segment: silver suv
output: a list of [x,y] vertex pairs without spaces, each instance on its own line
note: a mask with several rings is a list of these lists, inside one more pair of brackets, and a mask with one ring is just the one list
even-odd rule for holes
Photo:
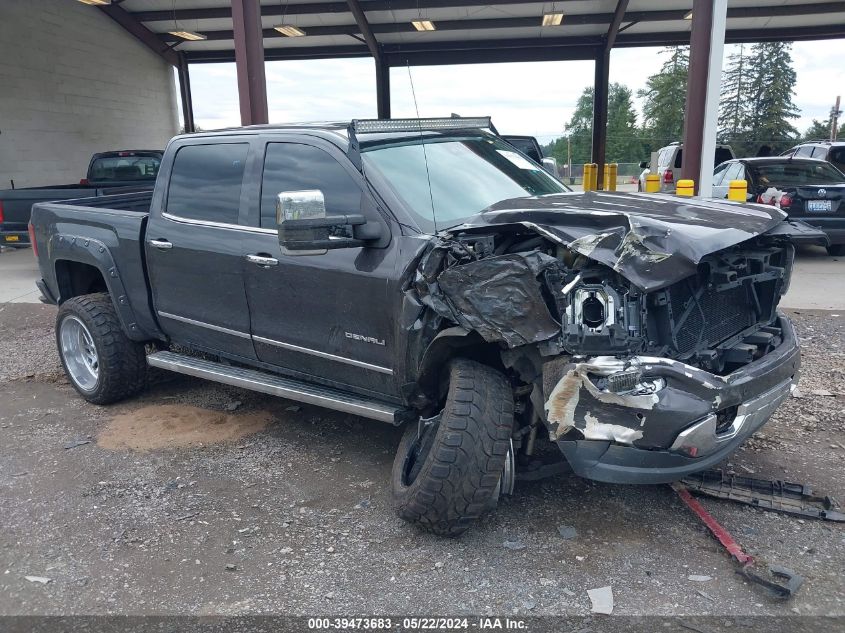
[[[680,177],[683,155],[683,145],[679,142],[674,142],[652,154],[651,163],[641,162],[640,167],[644,169],[640,176],[638,183],[638,191],[645,191],[645,177],[652,172],[652,167],[656,160],[656,172],[660,177],[660,193],[674,193],[677,181]],[[716,148],[714,158],[714,168],[723,162],[736,158],[735,154],[730,145],[718,144]]]
[[808,157],[825,160],[831,163],[839,170],[845,172],[845,141],[809,141],[798,145],[782,153],[781,156]]

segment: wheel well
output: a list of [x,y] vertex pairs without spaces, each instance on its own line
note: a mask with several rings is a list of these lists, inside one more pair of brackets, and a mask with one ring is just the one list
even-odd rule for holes
[[436,337],[425,351],[420,367],[418,379],[418,384],[422,391],[430,395],[437,390],[443,372],[448,372],[449,362],[452,358],[459,357],[470,359],[504,372],[505,369],[501,361],[500,349],[494,344],[485,342],[477,332],[461,333],[462,334],[441,336]]
[[60,260],[55,262],[57,285],[58,283],[60,303],[74,297],[99,292],[109,292],[104,277],[97,267],[76,261]]

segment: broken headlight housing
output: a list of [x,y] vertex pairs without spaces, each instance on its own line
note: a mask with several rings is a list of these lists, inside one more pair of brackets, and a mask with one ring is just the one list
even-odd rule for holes
[[607,269],[597,269],[593,271],[583,271],[567,283],[558,287],[559,299],[558,303],[562,328],[562,347],[569,353],[575,355],[586,355],[634,353],[643,349],[645,341],[643,303],[641,295],[630,288],[622,278]]

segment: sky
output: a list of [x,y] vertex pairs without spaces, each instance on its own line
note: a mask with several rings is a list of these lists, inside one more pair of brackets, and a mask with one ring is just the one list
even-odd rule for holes
[[[592,85],[594,69],[593,61],[569,61],[414,67],[404,68],[391,68],[392,117],[428,116],[448,116],[454,112],[464,116],[491,116],[500,133],[534,135],[543,143],[563,135],[565,126],[584,87]],[[370,118],[376,117],[374,61],[367,58],[358,59],[268,62],[266,68],[270,123]],[[796,42],[791,50],[797,78],[794,101],[802,115],[791,123],[802,133],[814,119],[826,120],[838,94],[845,92],[845,40]],[[240,125],[235,69],[234,63],[222,64],[193,64],[190,71],[196,124],[207,130]],[[644,86],[648,76],[658,71],[662,63],[659,48],[614,49],[610,63],[610,81],[623,83],[635,92]],[[416,108],[412,97],[411,78],[416,96]],[[727,46],[725,54],[732,52],[735,47]],[[640,111],[641,103],[638,98],[634,104]]]

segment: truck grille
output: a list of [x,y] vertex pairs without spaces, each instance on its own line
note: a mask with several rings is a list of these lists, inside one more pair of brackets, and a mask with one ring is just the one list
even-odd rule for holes
[[742,333],[750,333],[774,320],[777,303],[787,270],[788,258],[784,250],[775,248],[733,252],[702,263],[699,273],[652,295],[649,304],[650,326],[650,339],[666,347],[669,356],[685,360],[697,353],[715,349]]
[[711,347],[724,341],[753,325],[756,321],[748,290],[745,286],[736,287],[720,292],[710,287],[694,288],[692,284],[683,282],[670,289],[671,311],[675,326],[674,336],[675,350],[679,356],[686,356],[703,347]]

